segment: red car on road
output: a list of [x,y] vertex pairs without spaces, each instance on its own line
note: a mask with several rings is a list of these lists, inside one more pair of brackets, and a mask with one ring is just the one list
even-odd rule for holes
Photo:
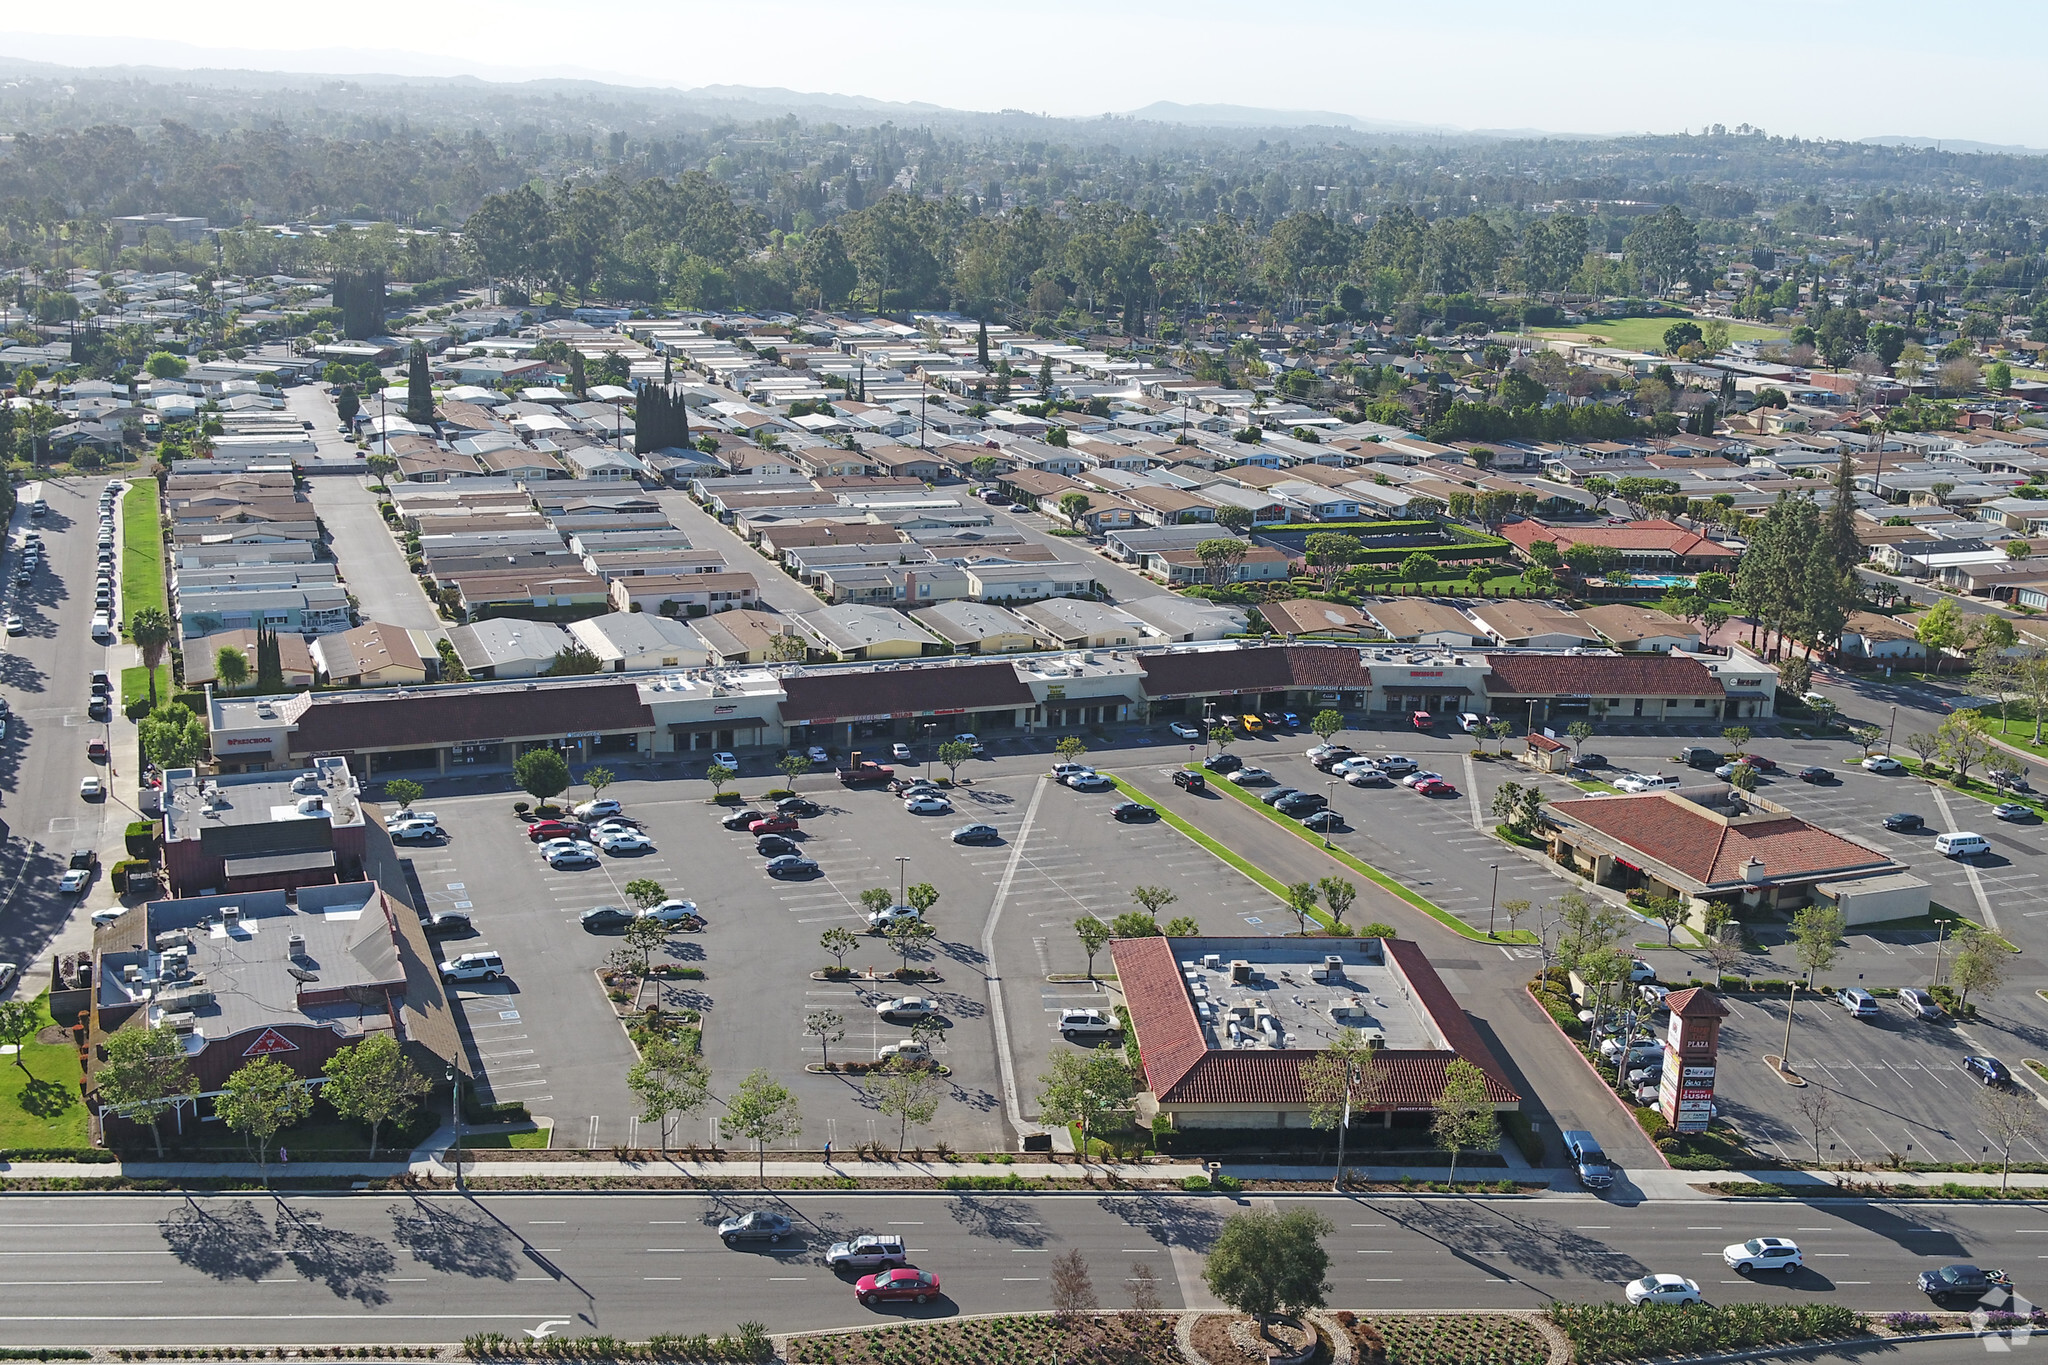
[[750,822],[748,832],[757,836],[768,834],[785,834],[797,831],[800,827],[797,819],[784,815],[779,814]]
[[542,820],[531,823],[528,827],[528,835],[531,842],[540,843],[553,838],[581,838],[588,834],[588,827],[579,821],[556,820]]
[[1443,796],[1456,797],[1458,793],[1454,785],[1441,779],[1429,779],[1415,785],[1413,789],[1416,793],[1428,797]]
[[862,1304],[871,1306],[884,1301],[909,1301],[921,1304],[938,1297],[940,1292],[940,1279],[934,1272],[905,1267],[860,1277],[855,1286],[856,1297]]

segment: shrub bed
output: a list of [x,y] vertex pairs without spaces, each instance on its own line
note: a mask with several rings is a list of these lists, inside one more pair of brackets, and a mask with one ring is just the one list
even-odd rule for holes
[[866,1331],[793,1337],[788,1343],[784,1358],[794,1365],[926,1365],[930,1362],[952,1362],[962,1365],[1038,1365],[1050,1360],[1081,1362],[1127,1362],[1131,1365],[1165,1365],[1180,1360],[1174,1344],[1174,1319],[1150,1313],[1077,1315],[1066,1323],[1051,1315],[1019,1315],[960,1321],[918,1321]]
[[1545,1365],[1549,1354],[1548,1341],[1536,1327],[1522,1318],[1496,1314],[1360,1315],[1344,1310],[1333,1315],[1351,1334],[1360,1360],[1371,1365],[1497,1365]]
[[1748,1349],[1760,1346],[1866,1335],[1871,1328],[1867,1316],[1840,1305],[1784,1305],[1753,1303],[1686,1306],[1558,1303],[1545,1310],[1550,1321],[1569,1339],[1577,1365],[1660,1357],[1682,1357]]
[[773,1358],[773,1349],[763,1323],[744,1321],[733,1335],[660,1333],[639,1344],[607,1335],[530,1340],[493,1333],[474,1334],[464,1339],[461,1352],[472,1361],[532,1359],[665,1360],[694,1362],[765,1361]]

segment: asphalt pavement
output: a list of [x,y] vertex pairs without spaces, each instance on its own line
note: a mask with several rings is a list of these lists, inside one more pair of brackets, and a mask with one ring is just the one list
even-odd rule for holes
[[[247,1195],[21,1195],[0,1208],[0,1286],[16,1290],[0,1313],[0,1339],[15,1345],[450,1341],[479,1330],[518,1333],[551,1322],[559,1336],[723,1330],[752,1319],[779,1333],[899,1320],[1048,1309],[1051,1258],[1078,1248],[1106,1308],[1119,1305],[1135,1265],[1151,1272],[1166,1308],[1215,1306],[1200,1279],[1203,1254],[1229,1216],[1246,1208],[1312,1208],[1331,1223],[1328,1303],[1343,1308],[1539,1308],[1553,1301],[1616,1301],[1626,1280],[1654,1271],[1697,1279],[1710,1302],[1836,1303],[1875,1312],[1928,1306],[1911,1282],[1918,1270],[1962,1259],[2010,1270],[2025,1295],[2048,1248],[2048,1218],[2037,1205],[1893,1204],[1877,1201],[1647,1203],[1627,1208],[1582,1195],[1518,1199],[1189,1196],[1108,1191],[1057,1195],[891,1193],[767,1196],[715,1194]],[[915,1264],[940,1274],[939,1302],[867,1310],[821,1256],[830,1242],[865,1230],[903,1235]],[[1755,1235],[1791,1236],[1806,1254],[1806,1268],[1789,1275],[1743,1276],[1724,1266],[1720,1248]],[[789,1215],[795,1234],[778,1245],[721,1246],[716,1221],[761,1205]]]

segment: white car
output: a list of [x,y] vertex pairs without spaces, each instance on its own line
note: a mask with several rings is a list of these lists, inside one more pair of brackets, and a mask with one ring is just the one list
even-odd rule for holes
[[881,1046],[877,1053],[877,1061],[887,1062],[893,1058],[911,1062],[927,1062],[931,1060],[931,1052],[921,1043],[909,1039]]
[[1363,766],[1349,770],[1344,775],[1344,781],[1349,785],[1360,787],[1378,786],[1391,784],[1387,774],[1375,767]]
[[629,829],[616,831],[608,831],[598,837],[598,845],[605,853],[614,854],[643,851],[654,847],[653,841],[640,831]]
[[813,764],[822,765],[830,762],[830,756],[828,751],[824,746],[812,745],[805,751],[805,755]]
[[9,962],[0,962],[0,991],[4,991],[15,982],[19,974],[19,969],[17,964]]
[[1677,778],[1656,774],[1630,773],[1617,778],[1613,784],[1618,790],[1633,794],[1639,794],[1654,791],[1675,789],[1681,785]]
[[914,761],[914,754],[910,744],[898,742],[892,745],[892,759],[896,761]]
[[1203,739],[1203,733],[1198,726],[1185,722],[1175,722],[1169,726],[1170,731],[1175,737],[1192,741]]
[[1905,765],[1890,755],[1871,755],[1862,760],[1859,766],[1866,772],[1881,774],[1892,774],[1905,771]]
[[614,799],[606,798],[587,801],[574,806],[572,813],[578,818],[589,822],[621,814],[623,810],[622,804]]
[[1099,1009],[1085,1008],[1062,1010],[1059,1025],[1062,1036],[1104,1037],[1119,1031],[1119,1025],[1115,1017]]
[[467,953],[439,964],[439,970],[444,982],[455,982],[472,980],[495,981],[503,974],[502,959],[497,952],[489,950]]
[[677,923],[687,917],[701,918],[701,914],[693,901],[686,899],[669,899],[639,912],[641,917],[655,919],[665,923]]
[[70,894],[82,893],[88,886],[92,875],[90,869],[73,868],[65,871],[60,880],[59,889],[61,893]]
[[711,757],[711,763],[716,766],[721,766],[738,773],[740,765],[736,755],[727,751],[716,751]]
[[437,823],[430,821],[398,821],[389,826],[388,835],[394,843],[430,843],[438,841],[442,833]]
[[921,913],[914,907],[906,905],[896,905],[872,912],[866,917],[869,928],[876,931],[886,930],[889,926],[901,921],[921,920]]
[[1433,780],[1444,780],[1441,773],[1429,770],[1418,769],[1399,780],[1402,786],[1412,788],[1423,782]]
[[558,849],[546,855],[546,860],[551,868],[559,869],[596,866],[599,862],[597,849],[592,845],[578,841],[572,841],[572,847]]
[[1803,1256],[1798,1246],[1792,1240],[1778,1237],[1761,1237],[1725,1247],[1722,1253],[1723,1260],[1732,1269],[1745,1273],[1761,1270],[1773,1270],[1788,1273],[1798,1270],[1803,1264]]
[[25,634],[26,626],[24,619],[17,615],[10,615],[5,618],[5,631],[8,636],[19,636]]
[[1647,1303],[1666,1304],[1696,1304],[1702,1302],[1699,1286],[1695,1281],[1673,1274],[1650,1274],[1628,1283],[1624,1293],[1630,1306],[1640,1306]]
[[1095,791],[1111,789],[1115,786],[1111,779],[1093,771],[1086,771],[1069,776],[1066,784],[1074,790],[1085,791]]
[[82,780],[79,789],[79,793],[82,799],[93,800],[98,799],[104,795],[105,789],[100,779],[96,776],[88,776]]
[[112,620],[110,614],[105,611],[99,611],[92,617],[91,632],[95,639],[109,638],[113,633]]
[[94,912],[91,916],[91,923],[97,928],[109,926],[117,921],[126,913],[126,909],[122,907],[113,907]]
[[1242,767],[1228,774],[1226,780],[1235,785],[1250,785],[1267,783],[1274,780],[1270,771],[1257,767]]
[[586,841],[565,837],[548,839],[539,845],[537,850],[545,859],[554,853],[582,847],[587,848],[592,846]]
[[906,812],[919,815],[950,813],[953,808],[950,802],[941,797],[933,795],[916,795],[903,802]]

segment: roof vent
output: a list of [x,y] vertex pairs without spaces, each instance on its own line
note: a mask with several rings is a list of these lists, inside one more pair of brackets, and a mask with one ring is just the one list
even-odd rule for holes
[[221,908],[221,920],[224,927],[231,930],[242,923],[242,910],[236,906],[227,906]]
[[303,934],[294,933],[289,935],[287,941],[288,957],[295,961],[304,958],[306,954],[306,941]]

